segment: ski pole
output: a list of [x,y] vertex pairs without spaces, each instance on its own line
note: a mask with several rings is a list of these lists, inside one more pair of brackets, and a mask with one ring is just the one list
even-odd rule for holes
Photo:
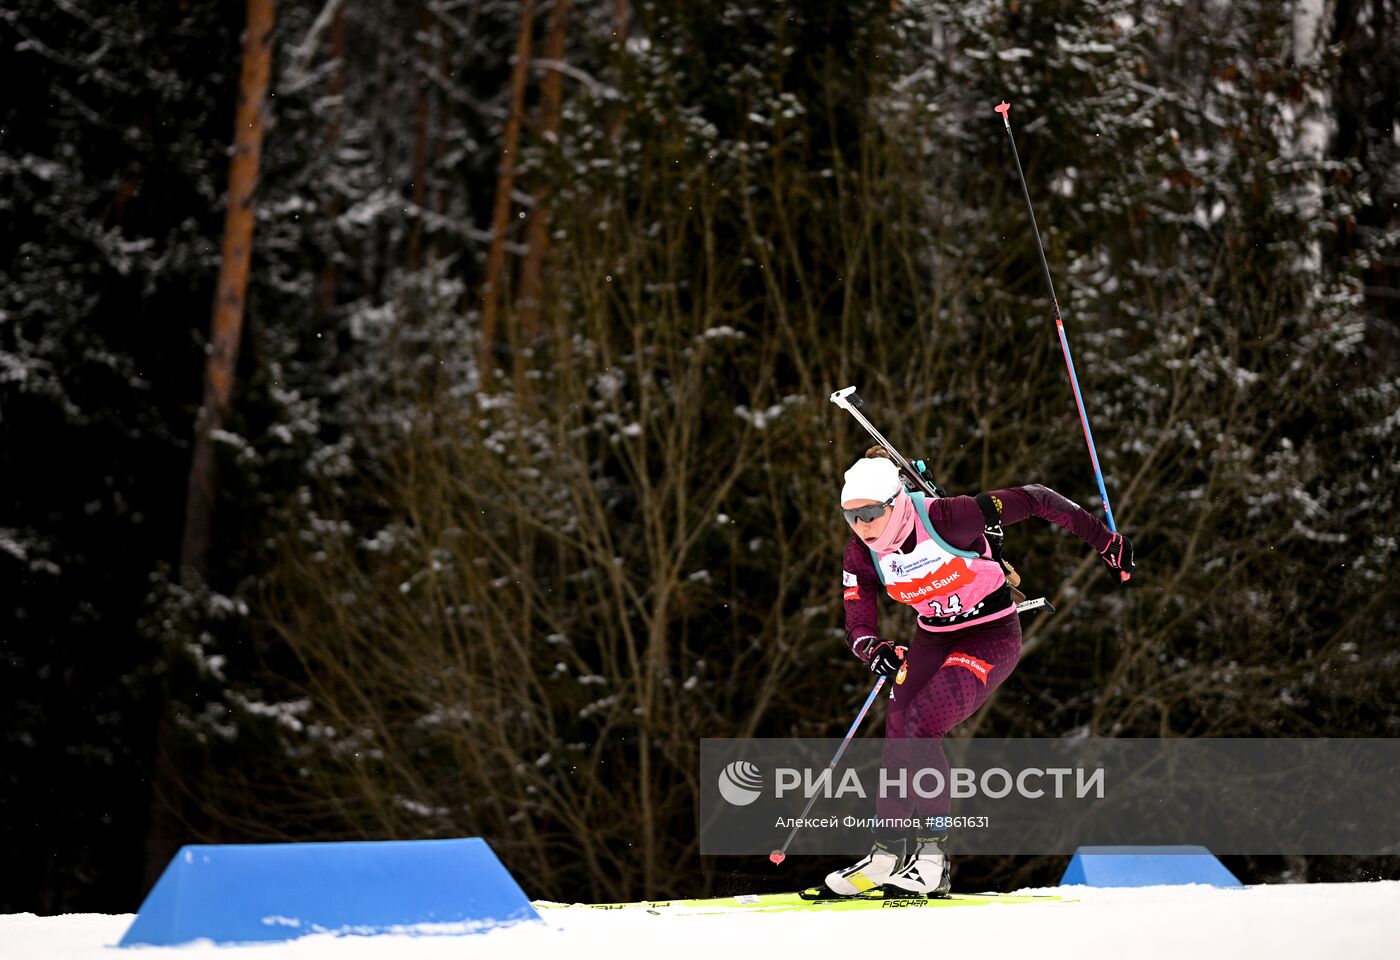
[[[828,766],[828,770],[834,769],[888,678],[883,675],[879,677]],[[773,864],[781,864],[786,856],[786,850],[796,835],[800,822],[806,818],[816,800],[817,794],[813,793],[798,820],[798,824],[795,824],[781,848],[772,852],[769,858]]]
[[[1004,101],[993,109],[1001,115],[1010,142],[1019,179],[1021,184],[1051,303],[1059,340],[1070,377],[1071,385],[1089,452],[1094,473],[1104,506],[1108,528],[1116,533],[1116,526],[1097,455],[1089,420],[1084,405],[1051,276],[1048,263],[1035,219],[1030,195],[1009,121],[1010,104]],[[1120,571],[1121,580],[1126,581],[1132,578],[1130,574]]]

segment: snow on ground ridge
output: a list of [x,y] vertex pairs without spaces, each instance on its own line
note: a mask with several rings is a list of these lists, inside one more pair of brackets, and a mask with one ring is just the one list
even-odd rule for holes
[[[509,960],[566,955],[572,960],[673,957],[855,957],[886,949],[940,956],[999,957],[1033,955],[1039,960],[1102,957],[1165,960],[1266,957],[1272,960],[1342,956],[1350,960],[1400,956],[1400,880],[1365,883],[1257,886],[1237,890],[1181,885],[1118,890],[1071,887],[1015,891],[1021,894],[1057,895],[1077,902],[836,913],[735,913],[701,916],[668,916],[636,911],[550,910],[540,923],[520,924],[475,936],[313,936],[285,943],[232,947],[198,943],[176,948],[139,948],[131,957],[197,960]],[[133,919],[129,916],[83,915],[47,917],[24,914],[0,916],[0,955],[11,960],[117,960],[129,954],[112,949]]]

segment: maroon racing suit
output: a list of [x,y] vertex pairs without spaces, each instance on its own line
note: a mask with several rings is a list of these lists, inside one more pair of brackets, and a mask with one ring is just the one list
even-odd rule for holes
[[[940,741],[958,724],[967,719],[1014,670],[1022,647],[1019,617],[1013,614],[937,633],[919,627],[909,644],[902,682],[894,682],[887,714],[885,768],[938,766],[946,782],[949,770]],[[1014,524],[1032,516],[1047,520],[1073,533],[1101,553],[1109,544],[1111,531],[1077,505],[1042,485],[1032,485],[990,491],[1003,525]],[[853,534],[844,554],[845,609],[847,644],[864,661],[879,642],[876,593],[884,591],[869,547]],[[940,537],[959,549],[984,551],[985,514],[973,496],[928,499],[927,516]],[[882,797],[877,801],[877,816],[883,819],[950,815],[947,791],[933,799]],[[911,533],[901,550],[913,550],[915,534]],[[932,742],[916,745],[895,743],[906,738]]]

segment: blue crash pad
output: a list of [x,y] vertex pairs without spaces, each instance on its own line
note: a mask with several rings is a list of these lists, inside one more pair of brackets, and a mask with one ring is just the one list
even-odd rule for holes
[[[184,846],[171,861],[118,946],[178,944],[202,938],[221,943],[288,940],[314,933],[374,934],[390,932],[469,933],[504,924],[539,918],[527,897],[482,838],[444,840]],[[434,928],[404,930],[421,925],[447,925]]]
[[1082,885],[1094,887],[1137,887],[1158,885],[1205,884],[1220,887],[1243,887],[1242,883],[1212,854],[1203,846],[1085,846],[1077,849],[1061,880],[1061,885]]

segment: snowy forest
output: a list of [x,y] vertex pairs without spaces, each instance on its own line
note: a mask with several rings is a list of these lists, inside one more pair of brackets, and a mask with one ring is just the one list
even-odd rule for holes
[[[770,0],[2,0],[0,11],[0,355],[0,820],[6,856],[0,911],[132,911],[180,843],[484,836],[535,897],[605,900],[728,892],[779,882],[763,864],[697,856],[698,738],[842,734],[870,686],[842,639],[840,475],[869,441],[827,395],[857,384],[873,422],[955,494],[1041,482],[1102,516],[1007,135],[992,107],[1006,99],[1118,524],[1137,544],[1137,577],[1121,590],[1080,542],[1036,521],[1007,529],[1006,555],[1059,612],[1027,614],[1021,667],[957,736],[1400,737],[1400,125],[1400,0]],[[1397,858],[1257,858],[1231,865],[1247,880],[1400,877]],[[960,876],[988,884],[1056,875],[1046,858],[959,861]],[[904,635],[914,623],[886,608],[883,631]]]

